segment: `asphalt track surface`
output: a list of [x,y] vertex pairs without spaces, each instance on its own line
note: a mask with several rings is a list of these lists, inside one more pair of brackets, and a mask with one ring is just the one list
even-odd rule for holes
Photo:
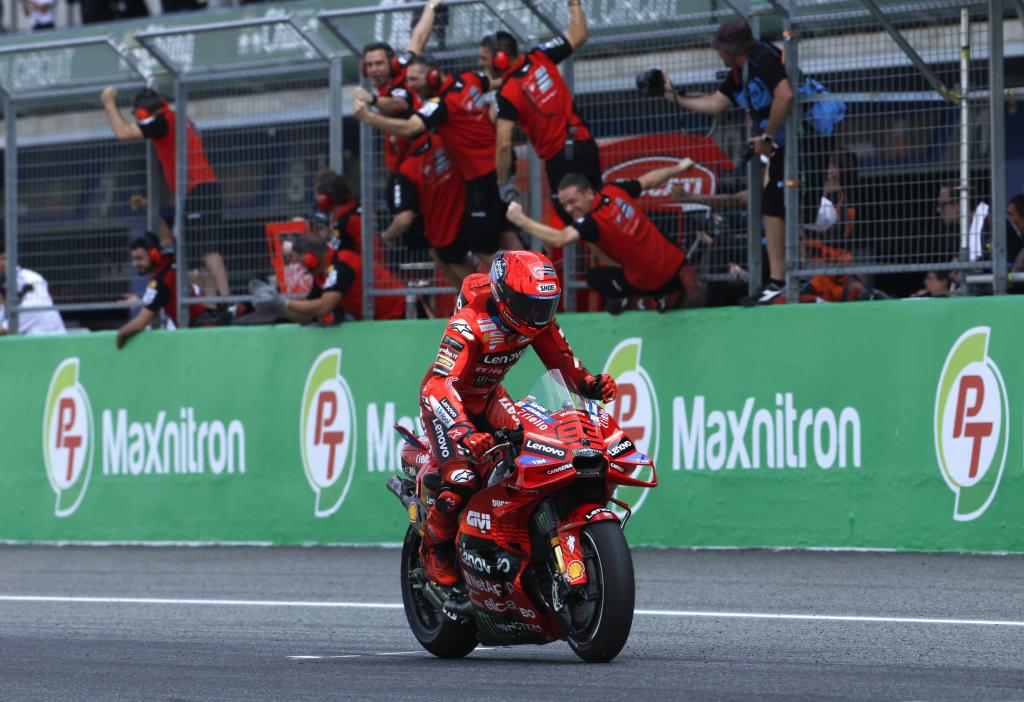
[[613,663],[602,665],[580,663],[566,644],[478,650],[462,661],[439,661],[420,649],[406,626],[397,578],[399,550],[366,548],[88,547],[0,546],[0,700],[390,700],[537,699],[732,700],[1024,700],[1024,557],[857,553],[635,551],[638,608],[628,646]]

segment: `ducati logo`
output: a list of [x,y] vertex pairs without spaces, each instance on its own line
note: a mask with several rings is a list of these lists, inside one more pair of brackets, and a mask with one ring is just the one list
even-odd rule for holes
[[66,517],[74,513],[84,497],[91,476],[94,448],[94,426],[91,408],[87,394],[79,379],[80,363],[78,357],[65,359],[55,370],[50,383],[44,411],[42,434],[44,460],[48,479],[56,495],[55,516]]
[[981,516],[995,498],[1006,462],[1010,425],[1007,392],[998,367],[988,354],[991,331],[989,327],[975,327],[962,334],[949,352],[938,383],[935,406],[934,429],[936,454],[942,477],[954,495],[953,518],[957,521],[971,521]]
[[[641,364],[642,338],[634,337],[622,341],[610,353],[603,371],[614,378],[619,389],[615,402],[608,404],[606,408],[633,443],[633,448],[650,457],[656,465],[660,422],[657,398],[654,383]],[[645,489],[619,487],[616,491],[616,497],[630,503],[634,514],[640,509],[649,491]],[[650,480],[652,471],[646,467],[633,476],[643,480]]]
[[341,372],[342,350],[335,348],[323,352],[312,365],[303,392],[300,443],[303,463],[307,479],[316,496],[314,514],[318,517],[328,517],[339,509],[345,498],[352,481],[356,451],[356,415],[352,394]]

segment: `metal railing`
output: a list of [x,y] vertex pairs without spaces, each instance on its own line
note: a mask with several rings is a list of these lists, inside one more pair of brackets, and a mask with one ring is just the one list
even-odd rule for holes
[[[740,158],[742,147],[752,132],[743,111],[733,108],[714,120],[678,109],[665,100],[637,95],[635,75],[657,66],[690,95],[715,91],[722,65],[707,41],[721,21],[743,15],[756,33],[785,49],[791,84],[812,76],[828,89],[828,94],[797,94],[785,157],[787,297],[795,301],[810,277],[836,285],[851,278],[870,290],[891,274],[944,269],[964,278],[960,291],[1005,293],[1008,282],[1004,112],[1007,95],[1021,92],[1004,86],[1004,28],[1024,19],[1021,2],[933,0],[832,0],[820,2],[649,0],[605,6],[585,1],[591,38],[563,68],[581,113],[599,141],[605,178],[630,177],[669,158],[692,157],[700,168],[640,201],[668,238],[689,251],[719,303],[757,289],[762,281],[761,168]],[[346,173],[362,195],[364,258],[396,273],[405,287],[377,287],[373,265],[364,266],[364,307],[368,317],[379,295],[429,296],[453,292],[421,252],[375,245],[375,236],[389,221],[383,191],[386,181],[379,135],[348,118],[350,88],[360,81],[356,57],[367,42],[384,40],[401,49],[423,6],[422,2],[292,14],[274,11],[268,17],[135,32],[129,44],[101,38],[54,40],[0,49],[0,90],[4,111],[4,223],[8,265],[35,268],[49,280],[56,310],[88,312],[132,306],[121,298],[143,282],[130,268],[126,243],[145,230],[172,229],[180,265],[202,289],[179,286],[179,312],[192,303],[218,304],[247,299],[244,282],[275,270],[265,226],[310,214],[314,178],[323,167]],[[525,47],[566,27],[567,8],[525,0],[456,0],[443,4],[426,51],[451,71],[475,69],[478,40],[498,29],[510,31]],[[104,119],[98,96],[107,84],[121,89],[117,104],[126,109],[133,91],[148,84],[168,96],[177,119],[176,183],[166,183],[153,150],[140,142],[118,142]],[[551,217],[540,161],[520,139],[520,180],[534,218]],[[594,309],[595,300],[582,296],[591,254],[581,246],[564,251],[567,309]],[[847,113],[832,135],[816,134],[803,116],[818,104],[843,101]],[[220,186],[195,193],[188,174],[198,140]],[[7,276],[6,301],[12,323],[17,324],[16,276]],[[226,290],[206,261],[208,253],[219,253],[226,275]],[[1024,53],[1018,31],[1009,53]],[[199,140],[187,138],[190,121]]]

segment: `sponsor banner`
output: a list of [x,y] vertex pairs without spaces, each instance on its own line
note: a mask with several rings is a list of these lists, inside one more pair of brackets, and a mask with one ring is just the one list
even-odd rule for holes
[[[661,484],[655,490],[621,489],[615,495],[633,506],[626,533],[633,545],[1024,551],[1024,369],[1013,361],[1024,339],[1015,297],[669,313],[567,315],[560,319],[568,339],[591,372],[613,374],[621,392],[608,408],[626,434],[607,443],[620,470],[653,458]],[[0,472],[0,539],[90,541],[222,541],[379,543],[401,541],[408,522],[404,508],[383,487],[398,469],[402,440],[391,428],[396,422],[420,432],[418,393],[423,375],[433,366],[444,330],[441,322],[347,324],[331,329],[279,327],[144,333],[118,353],[111,334],[5,339],[0,343],[3,460]],[[542,369],[534,353],[526,351],[506,381],[515,400],[527,394]],[[490,532],[491,514],[466,515],[479,532]],[[528,458],[543,462],[544,447],[533,447]],[[641,464],[634,475],[647,479],[651,470]],[[525,409],[519,416],[545,420]]]

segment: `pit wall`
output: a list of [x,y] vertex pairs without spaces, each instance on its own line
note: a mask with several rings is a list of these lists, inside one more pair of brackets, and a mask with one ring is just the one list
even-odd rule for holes
[[[637,508],[626,532],[632,544],[670,547],[805,547],[1024,552],[1024,465],[1022,437],[1024,374],[1021,300],[1012,297],[690,312],[568,315],[560,320],[568,338],[591,372],[612,372],[622,395],[612,410],[640,448],[655,458],[660,484],[655,490],[619,492]],[[190,541],[296,543],[377,543],[401,541],[407,515],[383,484],[398,468],[399,437],[389,428],[396,420],[412,426],[421,379],[434,357],[442,328],[440,321],[347,324],[331,330],[287,326],[144,333],[116,352],[112,334],[0,339],[0,541]],[[514,397],[527,393],[542,369],[531,353],[512,372],[506,385]]]

